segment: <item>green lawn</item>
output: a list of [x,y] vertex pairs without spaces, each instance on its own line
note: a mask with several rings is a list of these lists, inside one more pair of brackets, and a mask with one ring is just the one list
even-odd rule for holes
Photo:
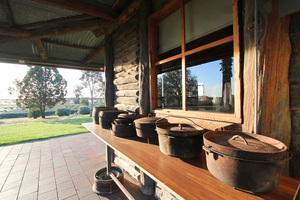
[[31,123],[19,124],[0,126],[0,146],[2,145],[18,143],[22,142],[35,140],[48,138],[85,132],[88,132],[87,129],[82,126],[81,123],[85,123],[92,122],[92,118],[88,116],[81,116],[83,117],[58,120],[54,120],[35,122]]

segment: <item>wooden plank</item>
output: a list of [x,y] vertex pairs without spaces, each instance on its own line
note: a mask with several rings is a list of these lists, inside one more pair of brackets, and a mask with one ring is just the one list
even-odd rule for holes
[[186,67],[186,49],[185,39],[186,41],[185,30],[185,13],[184,2],[183,0],[179,0],[180,2],[180,13],[181,13],[180,17],[181,25],[181,55],[182,55],[181,59],[182,67],[181,65],[182,81],[182,110],[185,111],[187,110],[187,95],[186,80],[187,82]]
[[139,97],[139,90],[120,90],[122,91],[117,91],[116,94],[117,97]]
[[119,104],[131,105],[135,105],[138,106],[138,97],[117,97],[116,99],[116,103]]
[[5,15],[9,25],[11,26],[15,26],[15,22],[13,14],[9,4],[8,0],[1,0],[0,2]]
[[90,123],[83,125],[105,143],[125,157],[134,162],[137,166],[140,169],[155,181],[176,195],[177,198],[182,199],[195,199],[199,200],[204,199],[247,199],[251,200],[262,199],[292,199],[296,191],[300,181],[288,177],[282,176],[278,188],[270,193],[262,194],[253,194],[239,190],[237,190],[221,182],[211,175],[206,166],[204,151],[196,160],[184,161],[178,158],[168,156],[160,152],[158,145],[150,144],[136,137],[132,137],[129,139],[117,137],[110,134],[110,130],[100,129],[102,128],[98,125]]
[[120,12],[121,10],[124,6],[124,5],[128,4],[128,0],[116,0],[116,1],[113,5],[111,9],[116,12]]
[[[224,38],[207,44],[193,49],[185,52],[185,54],[186,56],[191,55],[198,52],[206,50],[210,48],[211,48],[224,44],[228,43],[233,41],[233,36],[229,36]],[[182,53],[178,54],[168,58],[155,62],[155,66],[162,64],[178,59],[182,57]]]
[[114,107],[114,86],[113,82],[114,78],[114,59],[113,50],[112,39],[112,35],[106,35],[105,38],[105,106],[110,107]]
[[118,15],[117,13],[111,10],[100,7],[92,4],[86,3],[82,1],[78,0],[50,0],[52,1],[44,0],[32,0],[39,3],[52,5],[53,6],[65,9],[74,11],[91,15],[96,17],[100,17],[105,19],[112,20],[116,19]]
[[45,49],[44,48],[41,40],[35,40],[35,42],[36,44],[40,55],[43,60],[47,60],[48,59],[46,53]]
[[42,39],[40,40],[44,43],[54,44],[59,45],[66,46],[74,48],[78,48],[86,50],[93,50],[94,52],[95,48],[81,45],[78,45],[66,42],[52,40],[50,39]]
[[240,36],[241,34],[241,28],[240,28],[242,16],[241,18],[240,13],[239,6],[238,4],[239,0],[233,0],[233,39],[234,51],[233,53],[234,59],[233,63],[234,67],[234,96],[234,108],[235,116],[238,118],[242,118],[242,108],[241,104],[242,100],[242,89],[241,91],[242,85],[242,79],[241,68],[242,64],[241,57],[241,44],[242,44]]
[[66,17],[52,20],[45,21],[32,23],[19,26],[21,27],[19,28],[26,29],[34,29],[47,27],[52,26],[56,26],[61,25],[66,23],[75,22],[77,21],[90,19],[95,18],[94,16],[90,16],[90,15],[83,14],[83,15],[74,16],[70,17]]
[[149,22],[149,42],[150,66],[150,94],[151,110],[152,110],[158,107],[158,88],[157,83],[158,67],[155,66],[155,64],[158,60],[158,45],[159,37],[157,21],[154,18],[150,17]]
[[101,54],[105,51],[104,45],[103,47],[102,45],[96,49],[93,53],[93,54],[88,57],[85,62],[85,64],[89,64],[90,63],[94,60]]
[[123,77],[118,78],[113,81],[114,84],[116,85],[120,85],[125,84],[138,82],[139,78],[139,75],[137,74],[133,75],[131,75]]

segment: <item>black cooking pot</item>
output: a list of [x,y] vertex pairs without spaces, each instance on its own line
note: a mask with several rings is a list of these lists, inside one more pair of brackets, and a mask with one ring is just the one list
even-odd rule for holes
[[265,136],[242,132],[226,131],[212,131],[204,134],[204,144],[203,148],[206,152],[207,167],[211,174],[221,181],[233,187],[242,189],[258,193],[270,192],[278,187],[280,180],[281,170],[286,158],[287,146],[279,141]]
[[203,142],[203,133],[207,131],[207,130],[200,127],[196,125],[186,124],[174,124],[167,123],[163,124],[157,124],[156,128],[158,135],[159,141],[159,145],[161,152],[167,155],[184,159],[189,159],[198,157],[201,154]]

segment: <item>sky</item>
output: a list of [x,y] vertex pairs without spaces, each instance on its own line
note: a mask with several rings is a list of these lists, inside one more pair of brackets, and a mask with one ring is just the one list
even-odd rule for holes
[[[13,87],[14,85],[14,80],[17,79],[22,80],[26,74],[29,68],[25,65],[10,64],[0,63],[0,99],[15,99],[17,98],[17,94],[16,92],[11,95],[9,94],[8,89],[9,87]],[[59,68],[58,69],[60,73],[67,82],[67,90],[68,92],[66,97],[74,97],[73,91],[75,86],[76,85],[81,83],[82,82],[78,79],[81,77],[81,72],[80,70],[76,70]],[[83,97],[88,97],[89,95],[88,91],[87,90],[83,91]]]

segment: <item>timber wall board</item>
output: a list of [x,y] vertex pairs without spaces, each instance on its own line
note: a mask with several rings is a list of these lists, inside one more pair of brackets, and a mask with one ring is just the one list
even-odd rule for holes
[[139,107],[139,73],[138,69],[139,65],[139,40],[138,17],[136,16],[130,20],[115,31],[113,35],[114,66],[114,71],[115,75],[114,79],[115,93],[115,105],[118,109],[123,110],[137,111]]
[[290,162],[290,176],[300,180],[300,12],[291,15],[290,26],[290,38],[292,46],[292,52],[290,60],[289,74],[290,96],[290,103],[291,115],[292,129],[291,148],[291,152],[293,156]]

